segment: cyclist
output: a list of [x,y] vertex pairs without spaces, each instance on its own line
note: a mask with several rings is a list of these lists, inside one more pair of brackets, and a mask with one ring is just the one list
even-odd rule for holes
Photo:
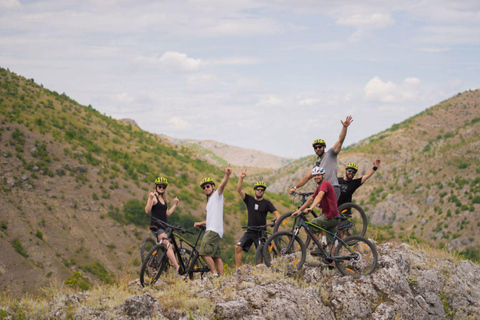
[[205,178],[201,181],[200,185],[207,197],[206,216],[206,220],[201,222],[195,222],[193,227],[206,226],[206,231],[202,239],[202,242],[199,248],[199,252],[204,258],[213,276],[223,275],[224,271],[223,262],[220,256],[220,242],[223,235],[223,211],[224,197],[223,193],[232,171],[229,164],[224,170],[225,174],[223,179],[216,190],[214,181],[210,177]]
[[[263,198],[267,186],[263,181],[259,181],[254,184],[254,198],[243,190],[243,180],[246,176],[247,169],[245,168],[240,175],[237,187],[237,191],[240,195],[247,206],[248,220],[247,226],[250,227],[266,226],[266,217],[269,212],[273,213],[277,220],[280,216],[280,215],[273,204],[268,200]],[[247,229],[247,230],[236,245],[235,248],[235,257],[236,269],[242,265],[242,250],[248,252],[253,242],[257,249],[259,242],[259,231],[251,231]]]
[[[340,133],[339,138],[332,147],[325,153],[326,145],[324,139],[317,139],[313,141],[312,145],[317,156],[317,158],[314,167],[324,167],[327,173],[325,179],[331,183],[334,188],[337,199],[340,197],[340,189],[337,177],[337,156],[340,152],[347,133],[347,129],[354,119],[350,116],[347,116],[345,121],[341,121],[342,125],[342,129]],[[302,187],[304,185],[313,177],[310,171],[296,184],[289,190],[290,195],[298,188]]]
[[169,244],[169,242],[166,238],[167,236],[164,227],[160,222],[167,222],[167,218],[171,215],[177,206],[179,201],[176,196],[173,200],[173,204],[169,210],[168,205],[165,195],[166,189],[168,185],[168,180],[164,177],[158,177],[155,181],[155,192],[150,192],[148,196],[147,203],[145,209],[146,214],[151,213],[151,220],[149,228],[157,241],[167,247],[167,256],[168,258],[174,266],[176,271],[178,272],[179,267],[172,248]]
[[[339,221],[335,217],[339,216],[336,196],[333,187],[329,181],[325,180],[325,169],[320,167],[314,167],[311,173],[314,179],[317,184],[317,188],[311,198],[310,198],[296,211],[291,215],[295,216],[304,210],[307,214],[314,209],[319,203],[322,210],[322,215],[312,220],[311,222],[330,232],[334,233]],[[322,241],[323,244],[327,244],[326,239],[330,242],[334,239],[328,233],[326,238],[323,234]],[[322,252],[317,248],[310,253],[313,255],[318,255]],[[317,229],[311,231],[315,234]]]
[[380,166],[382,160],[378,159],[373,162],[373,167],[366,172],[361,178],[354,179],[355,174],[358,170],[358,166],[354,163],[348,163],[345,168],[345,173],[343,177],[338,177],[338,182],[340,185],[341,194],[338,200],[338,206],[342,205],[343,203],[352,202],[352,196],[356,189],[360,187],[364,182],[369,179]]

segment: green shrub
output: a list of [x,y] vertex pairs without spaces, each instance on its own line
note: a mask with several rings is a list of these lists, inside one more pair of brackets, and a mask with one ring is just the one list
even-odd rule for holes
[[43,233],[39,230],[37,230],[35,236],[40,239],[43,240]]
[[111,284],[115,282],[114,278],[113,277],[101,263],[97,261],[96,261],[89,265],[79,266],[80,269],[88,272],[98,277],[103,283],[107,284]]
[[140,226],[146,226],[150,223],[145,213],[145,203],[138,199],[134,198],[128,200],[124,203],[123,208],[123,216],[126,221],[134,224]]
[[23,247],[21,243],[18,239],[14,239],[12,242],[12,245],[15,251],[21,255],[26,258],[28,258],[28,254],[27,253]]
[[74,274],[67,278],[68,279],[64,281],[64,284],[73,289],[79,289],[84,291],[89,289],[90,287],[90,281],[79,272],[75,272]]

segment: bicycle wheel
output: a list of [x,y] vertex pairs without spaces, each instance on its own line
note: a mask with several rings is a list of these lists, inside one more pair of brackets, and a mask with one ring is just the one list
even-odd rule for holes
[[294,223],[294,218],[291,216],[293,212],[289,212],[282,214],[276,221],[272,231],[272,235],[280,231],[291,231]]
[[194,279],[195,275],[195,273],[200,273],[202,277],[204,275],[202,274],[210,271],[204,259],[200,256],[198,252],[196,252],[190,263],[188,267],[188,273],[189,279]]
[[[277,219],[272,231],[272,234],[282,231],[292,232],[293,227],[295,223],[295,218],[291,216],[293,212],[288,212],[281,215],[279,219]],[[306,249],[310,246],[311,241],[310,236],[305,232],[300,233],[300,237],[304,242]]]
[[179,272],[180,275],[184,275],[187,271],[188,269],[188,265],[189,259],[191,255],[191,251],[189,249],[181,247],[180,249],[179,247],[179,252],[181,259],[183,262],[184,269],[182,269],[182,264],[179,260],[178,263],[180,267]]
[[359,236],[352,236],[344,239],[343,242],[339,242],[335,251],[335,256],[332,258],[340,258],[340,260],[335,260],[336,267],[342,274],[352,276],[357,278],[363,275],[369,275],[376,269],[378,255],[375,246],[368,240]]
[[282,231],[274,234],[268,238],[264,246],[263,253],[265,264],[269,267],[271,267],[280,272],[287,274],[300,270],[305,262],[306,256],[306,248],[304,243],[300,238],[296,237],[291,241],[293,237],[293,233]]
[[157,281],[161,274],[166,272],[169,266],[166,251],[163,245],[158,244],[153,247],[149,252],[146,257],[142,265],[140,273],[140,282],[143,287],[148,286],[153,284]]
[[141,262],[143,263],[144,260],[148,252],[156,245],[156,241],[152,238],[150,237],[148,237],[143,240],[140,248]]
[[265,263],[264,262],[264,258],[263,254],[264,242],[260,243],[256,249],[255,259],[255,263],[256,265]]
[[368,223],[366,215],[363,209],[357,204],[349,202],[350,203],[345,203],[341,205],[338,209],[340,214],[347,217],[349,221],[345,222],[347,227],[343,229],[347,237],[356,235],[359,236],[364,237],[366,233]]

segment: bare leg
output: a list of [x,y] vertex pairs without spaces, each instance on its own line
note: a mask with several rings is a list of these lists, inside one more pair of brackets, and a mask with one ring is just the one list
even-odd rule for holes
[[172,247],[167,239],[165,239],[167,235],[165,233],[158,235],[158,240],[159,242],[162,241],[162,244],[166,247],[168,247],[167,252],[167,256],[170,261],[174,266],[175,270],[179,270],[179,266],[174,253],[173,251],[173,247]]
[[212,257],[208,256],[203,256],[203,257],[209,268],[212,274],[218,274],[217,270],[215,266],[214,259]]
[[219,257],[215,257],[217,258],[213,258],[215,263],[215,265],[219,275],[222,276],[224,275],[224,268],[222,259]]
[[242,247],[238,246],[235,246],[235,258],[236,268],[239,268],[242,264]]

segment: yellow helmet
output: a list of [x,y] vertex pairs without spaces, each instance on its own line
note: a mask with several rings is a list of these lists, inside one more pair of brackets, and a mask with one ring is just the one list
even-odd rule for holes
[[260,187],[264,188],[265,189],[267,188],[266,184],[262,181],[259,181],[255,183],[253,187],[254,190]]
[[350,168],[356,170],[354,171],[358,171],[358,166],[354,163],[349,163],[347,164],[345,169],[349,169]]
[[209,184],[215,185],[214,180],[209,177],[207,177],[203,179],[200,184],[200,187],[203,187],[204,185]]
[[326,146],[326,144],[324,140],[322,139],[317,139],[313,141],[312,146],[319,145]]
[[155,185],[162,185],[166,186],[168,185],[168,181],[167,178],[163,177],[158,177],[155,181]]

